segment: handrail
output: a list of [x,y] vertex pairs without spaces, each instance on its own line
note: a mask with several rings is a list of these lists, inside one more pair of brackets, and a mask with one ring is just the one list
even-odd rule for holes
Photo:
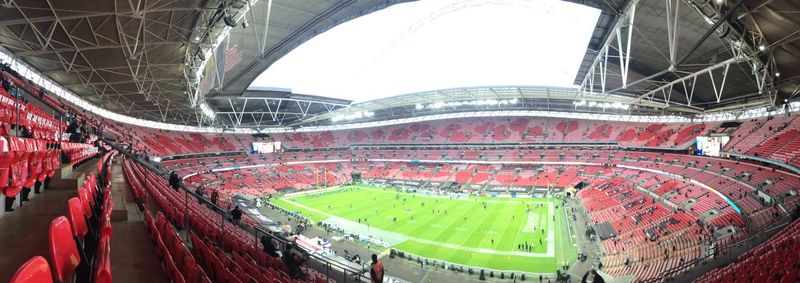
[[[642,283],[654,283],[661,282],[666,278],[673,278],[677,275],[682,274],[687,274],[702,263],[705,263],[716,258],[723,259],[719,257],[720,254],[724,255],[732,252],[734,247],[735,248],[753,241],[759,242],[751,246],[753,247],[764,243],[773,236],[758,240],[763,236],[769,234],[773,234],[778,230],[790,224],[791,222],[791,215],[785,215],[776,222],[776,224],[770,228],[747,236],[735,242],[727,244],[722,247],[717,247],[715,252],[709,254],[703,257],[685,261],[677,266],[662,272],[660,278],[656,278],[642,281]],[[738,254],[736,259],[732,259],[731,262],[738,260]]]
[[[303,255],[308,259],[313,259],[318,261],[323,264],[326,270],[316,270],[323,273],[330,278],[331,277],[330,270],[335,272],[338,270],[331,270],[331,267],[338,268],[346,279],[349,274],[355,279],[359,281],[367,281],[370,279],[365,276],[363,270],[356,270],[348,266],[327,258],[314,254],[310,254],[302,251]],[[268,236],[282,245],[289,245],[292,241],[282,236],[261,228],[252,226],[242,223],[237,226],[246,232],[254,235],[255,239],[255,244],[257,247],[260,236]],[[103,140],[108,144],[121,153],[165,179],[168,177],[169,173],[153,165],[141,156],[132,154],[118,145],[107,140]],[[198,200],[203,204],[209,207],[214,211],[220,214],[222,220],[226,209],[212,203],[207,199],[193,192],[193,190],[181,182],[180,189],[183,190],[186,198],[193,198]]]
[[773,160],[749,155],[730,152],[725,151],[721,151],[720,154],[724,154],[744,159],[752,160],[779,166],[787,169],[797,174],[800,174],[800,168],[778,161]]
[[178,154],[162,156],[161,158],[162,162],[169,160],[176,160],[194,158],[202,158],[224,156],[229,156],[246,155],[248,151],[242,150],[237,151],[230,151],[208,152],[192,153]]

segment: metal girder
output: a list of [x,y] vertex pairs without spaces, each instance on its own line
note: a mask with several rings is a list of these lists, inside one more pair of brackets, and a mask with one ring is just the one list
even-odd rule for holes
[[[39,50],[35,50],[15,53],[15,55],[22,57],[23,56],[38,56],[60,52],[66,52],[75,51],[75,49],[70,47],[71,48],[60,48]],[[114,44],[109,44],[105,45],[82,47],[78,50],[83,51],[87,51],[107,49],[115,49],[126,48],[126,45]],[[153,42],[142,43],[141,46],[146,47],[151,47],[165,45],[177,45],[184,44],[187,42],[173,41],[151,41]]]
[[[681,77],[649,91],[636,98],[632,103],[637,103],[644,99],[653,100],[656,94],[661,93],[664,100],[667,104],[671,103],[671,94],[672,90],[677,84],[681,84],[686,92],[687,98],[688,99],[694,94],[694,88],[697,77],[705,75],[709,76],[718,102],[720,101],[726,82],[729,68],[731,64],[736,64],[747,60],[746,58],[740,57],[734,57],[714,65]],[[714,77],[714,71],[721,68],[723,69],[721,82],[718,85]],[[687,80],[692,80],[691,86],[691,90],[687,88],[686,83]],[[688,105],[691,105],[691,100],[687,100],[689,101]]]
[[[86,82],[70,84],[62,84],[66,87],[81,86],[101,86],[106,85],[110,86],[114,85],[123,84],[136,83],[137,85],[143,82],[142,80],[135,80],[131,79],[129,80],[114,81],[104,82],[106,81],[100,82]],[[176,78],[151,78],[153,77],[145,79],[148,80],[146,81],[164,83],[176,82],[180,82],[183,80]]]
[[[210,61],[212,56],[224,56],[228,44],[222,44],[219,39],[228,40],[228,35],[231,28],[226,25],[222,20],[226,14],[232,17],[236,23],[244,18],[250,8],[256,0],[234,1],[230,2],[222,0],[216,9],[203,11],[199,16],[194,28],[197,38],[197,44],[187,48],[184,54],[184,61],[186,64],[183,74],[186,84],[188,100],[190,104],[199,114],[200,108],[198,107],[205,99],[205,95],[200,88],[200,83],[207,78],[204,77],[199,73],[209,67],[214,68],[216,84],[221,85],[224,81],[224,70],[219,70],[219,66],[218,62],[221,58],[216,59],[213,66],[207,66],[206,63]],[[197,58],[198,54],[202,54],[202,58]],[[238,7],[232,7],[235,5],[242,5]],[[198,117],[204,117],[204,115],[198,115]],[[221,52],[216,49],[222,48]]]
[[[41,17],[30,17],[30,15],[43,15],[34,7],[20,6],[19,1],[8,0],[7,7],[16,9],[20,16],[16,19],[0,21],[0,26],[7,31],[5,38],[11,38],[16,56],[56,62],[61,65],[62,69],[45,71],[41,74],[64,72],[75,77],[79,83],[61,85],[67,88],[79,87],[89,91],[88,95],[105,99],[109,106],[123,113],[144,112],[148,104],[137,104],[129,95],[139,94],[159,110],[159,116],[149,116],[154,120],[164,121],[170,117],[178,117],[179,112],[174,112],[176,102],[164,95],[183,92],[186,88],[181,79],[162,79],[166,71],[174,73],[178,70],[159,68],[185,65],[177,62],[151,64],[148,58],[153,49],[162,53],[170,52],[170,48],[189,43],[185,32],[186,20],[198,12],[206,9],[201,7],[171,8],[177,2],[173,0],[149,2],[142,1],[128,2],[130,6],[119,10],[116,6],[125,4],[114,2],[114,10],[97,12],[57,8],[61,3],[50,0],[43,1],[51,14]],[[120,49],[126,58],[112,58],[127,66],[113,65],[99,62],[94,54],[87,51]],[[129,86],[120,86],[125,83],[132,83],[136,86],[134,91]],[[115,76],[130,76],[130,80],[120,79]],[[115,78],[115,82],[108,81],[111,75]],[[174,85],[183,89],[177,92]],[[125,34],[132,31],[136,34]],[[154,70],[159,71],[157,76]]]
[[[627,4],[606,40],[598,52],[581,84],[576,95],[580,96],[584,93],[595,94],[595,75],[600,76],[600,94],[609,94],[606,90],[606,79],[607,81],[609,53],[612,49],[616,51],[619,62],[620,70],[623,86],[627,86],[627,75],[629,70],[630,56],[630,48],[633,42],[631,41],[634,21],[635,17],[635,13],[639,0],[631,0]],[[622,38],[624,33],[627,34],[627,41],[623,43]],[[616,47],[613,46],[616,41]]]
[[[320,114],[329,113],[337,109],[349,107],[349,104],[319,101],[307,99],[293,98],[258,97],[212,97],[207,100],[226,101],[229,108],[224,111],[218,111],[214,113],[218,117],[227,117],[233,126],[239,127],[245,124],[245,117],[249,117],[252,121],[257,121],[256,126],[263,126],[266,116],[271,125],[284,126],[283,124],[287,117],[293,117],[293,121],[301,121],[305,118],[309,118],[314,117]],[[312,106],[322,106],[325,110],[321,112],[312,112]],[[293,110],[286,109],[291,106]]]
[[328,105],[336,107],[347,107],[351,105],[347,103],[326,102],[319,100],[315,100],[299,98],[268,97],[252,96],[238,96],[234,97],[226,96],[219,96],[215,97],[210,97],[206,99],[211,100],[257,100],[278,101],[295,102],[312,103],[317,104]]
[[[118,15],[123,16],[134,16],[137,11],[126,11],[118,13],[114,12],[106,12],[86,11],[70,10],[54,9],[51,11],[60,12],[58,11],[68,12],[72,15],[59,17],[62,20],[73,20],[92,17],[105,17]],[[56,17],[45,16],[43,17],[37,17],[31,18],[27,21],[19,19],[7,20],[0,21],[0,26],[17,25],[24,24],[29,22],[32,23],[51,22],[56,20]],[[204,10],[210,10],[210,8],[192,7],[170,8],[165,8],[150,9],[147,11],[154,12],[198,12]],[[14,1],[10,1],[15,5]]]
[[[760,93],[771,95],[773,86],[772,70],[774,69],[774,60],[771,54],[767,54],[770,59],[762,63],[756,46],[763,43],[764,39],[759,28],[753,29],[745,31],[746,34],[738,34],[728,21],[733,12],[742,4],[741,0],[731,3],[722,9],[713,5],[725,5],[729,3],[708,1],[703,3],[689,2],[682,0],[664,0],[665,8],[666,39],[668,55],[664,54],[669,67],[653,74],[641,74],[646,76],[633,82],[629,81],[630,58],[637,55],[630,53],[631,40],[630,31],[635,28],[634,16],[638,1],[634,0],[627,5],[606,41],[595,57],[579,87],[576,99],[582,96],[605,96],[611,94],[631,95],[631,86],[642,84],[634,94],[638,95],[632,103],[641,103],[645,101],[653,101],[659,93],[666,105],[689,106],[693,104],[695,85],[698,76],[706,76],[710,77],[716,100],[721,101],[730,65],[746,62],[750,63],[753,80],[757,85]],[[681,7],[685,5],[695,10],[700,17],[711,26],[692,46],[685,54],[678,54],[681,22]],[[727,61],[685,65],[689,58],[718,28],[724,30],[724,36],[720,35],[725,50],[732,55]],[[672,93],[676,86],[681,87],[687,103],[675,103]],[[607,85],[609,77],[619,78],[621,86],[615,89],[608,90]],[[618,69],[608,67],[608,60],[615,57],[619,60]],[[669,75],[678,77],[667,82],[658,81]],[[721,76],[713,71],[718,69],[722,69]],[[623,40],[627,31],[627,43]],[[703,69],[695,71],[698,67]]]

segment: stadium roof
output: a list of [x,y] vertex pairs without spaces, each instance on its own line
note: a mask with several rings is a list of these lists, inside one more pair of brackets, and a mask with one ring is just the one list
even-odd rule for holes
[[251,86],[286,87],[298,92],[348,99],[360,102],[405,94],[441,89],[493,85],[526,85],[571,86],[600,13],[598,9],[583,5],[561,1],[484,0],[478,1],[438,0],[400,4],[340,25],[308,41],[279,60],[258,77]]
[[[288,0],[230,1],[157,1],[153,2],[99,1],[5,0],[0,12],[0,43],[8,51],[56,83],[92,103],[116,113],[156,121],[180,124],[210,124],[201,118],[202,109],[216,110],[213,126],[231,126],[254,125],[259,116],[267,116],[257,126],[317,125],[327,123],[323,117],[351,117],[346,113],[382,115],[381,109],[360,111],[348,110],[349,102],[297,94],[284,90],[266,90],[244,91],[251,81],[274,62],[303,42],[343,22],[404,1],[363,0],[337,1]],[[800,22],[795,15],[800,3],[792,0],[723,0],[701,1],[659,0],[585,0],[576,2],[603,10],[575,81],[574,99],[564,95],[559,103],[578,109],[596,101],[616,102],[627,105],[629,114],[659,113],[687,115],[768,105],[777,106],[800,93]],[[389,118],[404,114],[397,107],[418,107],[414,104],[389,106]],[[552,96],[548,104],[524,104],[534,109],[554,106]],[[283,111],[290,119],[277,119]],[[462,101],[479,101],[479,95]]]
[[[98,106],[125,115],[151,120],[182,124],[196,124],[203,93],[198,93],[196,88],[204,86],[199,78],[208,64],[205,81],[217,81],[212,87],[201,91],[241,95],[250,82],[273,62],[306,40],[343,22],[403,1],[399,0],[320,1],[312,0],[221,0],[105,1],[89,0],[67,1],[39,0],[4,0],[0,12],[0,44],[16,57],[70,91]],[[235,29],[226,25],[226,16],[236,25]],[[216,53],[211,50],[220,45]]]
[[798,58],[800,22],[794,14],[800,7],[800,2],[785,0],[716,0],[712,1],[630,0],[619,6],[605,8],[575,81],[584,91],[625,95],[642,100],[650,99],[664,101],[674,105],[694,106],[706,111],[768,105],[780,105],[797,94]]

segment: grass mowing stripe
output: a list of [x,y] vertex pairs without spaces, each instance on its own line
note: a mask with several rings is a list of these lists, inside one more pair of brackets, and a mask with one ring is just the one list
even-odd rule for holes
[[[418,255],[464,265],[502,270],[516,270],[537,273],[553,273],[557,264],[557,258],[563,258],[564,249],[560,240],[563,236],[560,218],[554,223],[550,222],[554,213],[564,211],[533,208],[529,214],[537,216],[542,223],[537,223],[537,229],[546,229],[555,233],[555,253],[545,255],[546,249],[544,245],[538,245],[538,240],[546,235],[538,231],[531,233],[522,231],[527,223],[526,204],[534,205],[552,203],[551,199],[472,197],[467,200],[457,200],[400,193],[397,200],[397,191],[377,188],[359,188],[330,192],[319,195],[297,195],[290,198],[298,205],[293,205],[279,199],[273,200],[275,204],[291,210],[296,210],[315,221],[327,219],[326,213],[355,222],[367,218],[369,226],[383,230],[407,235],[410,239],[392,247]],[[530,243],[537,242],[533,254],[519,251],[517,245],[526,242]],[[296,207],[302,205],[318,212]],[[440,210],[440,213],[431,213],[432,209]],[[483,209],[483,202],[487,203],[487,208]],[[391,221],[397,216],[397,224]],[[485,234],[492,230],[495,234]],[[412,214],[415,220],[409,221]],[[425,202],[424,207],[419,204]]]

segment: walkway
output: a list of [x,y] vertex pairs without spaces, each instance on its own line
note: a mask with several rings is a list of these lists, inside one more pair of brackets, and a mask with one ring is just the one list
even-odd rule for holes
[[[0,220],[0,259],[0,282],[8,282],[19,267],[34,256],[43,256],[52,262],[49,250],[49,226],[51,221],[60,216],[66,215],[67,207],[67,201],[71,198],[77,196],[77,188],[59,190],[55,189],[45,189],[38,195],[31,194],[30,201],[24,203],[13,212],[5,214]],[[91,159],[73,171],[93,174],[96,170],[97,159]]]
[[169,282],[165,272],[161,265],[161,261],[156,252],[156,247],[152,242],[143,220],[143,214],[139,211],[127,186],[122,169],[120,160],[116,160],[112,166],[112,194],[118,207],[122,204],[127,210],[127,220],[119,221],[112,221],[113,234],[111,244],[111,254],[112,274],[114,282],[146,282],[150,283]]

